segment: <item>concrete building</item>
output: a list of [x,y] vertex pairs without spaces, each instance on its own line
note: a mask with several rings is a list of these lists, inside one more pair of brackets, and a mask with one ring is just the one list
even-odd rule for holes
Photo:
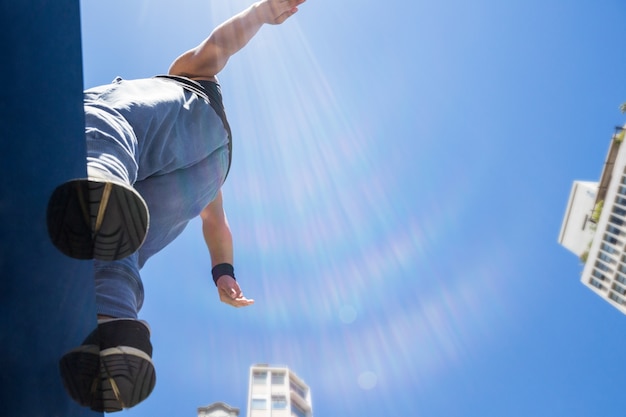
[[309,387],[293,372],[286,367],[260,364],[251,366],[250,375],[247,417],[313,417],[311,398]]
[[572,187],[559,236],[559,243],[579,257],[584,264],[581,279],[582,283],[617,309],[626,315],[626,146],[622,146],[625,132],[624,128],[617,128],[612,140],[599,182],[575,181]]

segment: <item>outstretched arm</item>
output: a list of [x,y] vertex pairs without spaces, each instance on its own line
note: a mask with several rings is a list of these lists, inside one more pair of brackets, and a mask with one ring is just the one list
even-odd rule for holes
[[[217,196],[201,213],[203,235],[210,253],[212,266],[224,263],[233,264],[233,244],[231,232],[223,208],[223,203],[221,191],[219,191]],[[254,300],[247,299],[243,294],[236,280],[232,276],[226,275],[222,275],[218,278],[216,283],[219,295],[221,301],[235,307],[242,307],[252,304]]]
[[243,48],[256,34],[264,24],[280,24],[298,11],[297,6],[301,4],[306,0],[261,0],[218,26],[201,44],[178,57],[170,67],[169,74],[189,77],[198,79],[214,77],[223,69],[229,58]]

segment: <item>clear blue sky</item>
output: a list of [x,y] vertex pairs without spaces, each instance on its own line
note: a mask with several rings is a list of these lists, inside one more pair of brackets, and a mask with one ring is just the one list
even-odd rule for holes
[[[282,26],[265,27],[246,49],[232,59],[220,76],[229,119],[234,131],[234,161],[223,195],[235,241],[237,275],[246,295],[257,300],[253,307],[237,310],[219,303],[210,275],[210,262],[197,222],[142,270],[147,299],[140,316],[152,325],[158,381],[153,396],[124,415],[194,417],[198,407],[222,400],[246,413],[248,370],[252,363],[285,364],[310,384],[316,417],[394,415],[417,417],[624,416],[626,317],[581,285],[579,260],[556,243],[572,180],[598,180],[613,128],[626,120],[617,107],[626,100],[624,41],[626,37],[626,3],[622,0],[405,1],[401,2],[308,0],[297,15]],[[85,87],[107,83],[115,77],[138,78],[163,73],[178,54],[202,41],[217,24],[251,4],[250,0],[81,0]]]

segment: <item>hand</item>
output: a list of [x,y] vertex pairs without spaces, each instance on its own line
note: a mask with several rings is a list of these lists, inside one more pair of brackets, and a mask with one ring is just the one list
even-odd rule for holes
[[280,24],[297,12],[300,4],[304,3],[305,0],[263,0],[258,3],[258,13],[264,23],[271,24]]
[[217,280],[217,287],[220,300],[221,301],[234,307],[243,307],[251,305],[254,303],[254,299],[247,299],[243,294],[236,280],[228,275],[222,275]]

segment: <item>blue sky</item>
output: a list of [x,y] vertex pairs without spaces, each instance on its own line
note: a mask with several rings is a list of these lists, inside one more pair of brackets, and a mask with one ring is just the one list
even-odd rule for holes
[[[219,74],[234,141],[233,168],[224,189],[225,205],[235,239],[235,269],[245,294],[257,301],[253,307],[237,310],[219,303],[210,275],[210,261],[201,236],[199,222],[193,222],[179,239],[149,262],[142,272],[147,297],[140,316],[152,325],[158,381],[153,396],[124,415],[195,416],[197,407],[221,400],[246,412],[248,372],[251,363],[286,364],[311,386],[315,416],[403,415],[408,416],[623,416],[622,398],[626,375],[621,359],[626,340],[626,317],[581,285],[579,260],[556,243],[572,180],[598,180],[614,126],[625,123],[618,106],[625,101],[623,41],[626,37],[626,4],[622,1],[509,0],[380,2],[308,0],[294,17],[281,26],[267,27]],[[171,60],[206,37],[215,26],[252,3],[247,0],[113,0],[105,2],[86,0],[81,1],[85,87],[107,83],[115,77],[138,78],[166,72]]]

